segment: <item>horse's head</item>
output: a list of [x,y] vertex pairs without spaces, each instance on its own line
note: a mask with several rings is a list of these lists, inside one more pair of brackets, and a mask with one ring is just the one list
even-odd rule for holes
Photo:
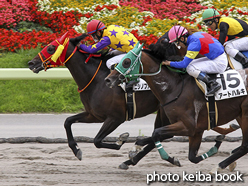
[[60,66],[64,64],[66,53],[68,46],[69,42],[68,33],[67,31],[63,36],[57,39],[49,44],[44,48],[42,50],[35,58],[28,62],[29,68],[35,73],[37,73],[42,70],[47,70],[48,68]]
[[[37,73],[42,70],[47,70],[47,69],[52,67],[63,66],[72,56],[76,51],[77,47],[75,46],[82,40],[89,35],[85,34],[81,34],[83,35],[73,38],[69,39],[67,31],[63,36],[57,39],[49,44],[44,48],[42,50],[35,58],[28,62],[30,70],[31,70],[35,73]],[[66,55],[69,44],[69,42],[71,43],[74,48],[74,51],[72,47],[71,54],[67,54],[68,56],[66,60]]]
[[121,61],[115,68],[105,79],[106,84],[107,86],[113,88],[111,87],[116,86],[122,82],[132,81],[131,80],[137,81],[137,79],[140,75],[140,67],[142,71],[143,70],[141,60],[141,56],[143,44],[141,46],[138,41],[135,47],[131,50],[123,57]]

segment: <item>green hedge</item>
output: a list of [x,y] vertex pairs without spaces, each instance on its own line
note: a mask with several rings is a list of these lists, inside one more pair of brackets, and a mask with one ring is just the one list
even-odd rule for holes
[[[35,112],[46,113],[51,112],[58,113],[67,112],[65,113],[79,112],[83,110],[83,106],[80,100],[79,94],[77,91],[77,86],[74,80],[0,80],[0,113],[26,113]],[[41,49],[37,48],[38,49],[25,50],[21,50],[16,53],[0,53],[0,68],[28,68],[28,61],[34,58]]]

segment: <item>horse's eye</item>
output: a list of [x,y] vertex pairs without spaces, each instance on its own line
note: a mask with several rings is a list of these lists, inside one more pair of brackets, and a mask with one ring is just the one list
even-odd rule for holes
[[129,68],[131,64],[131,60],[128,58],[127,58],[123,61],[122,66],[125,68]]
[[55,51],[55,46],[54,45],[50,45],[47,49],[47,51],[49,54],[53,54]]

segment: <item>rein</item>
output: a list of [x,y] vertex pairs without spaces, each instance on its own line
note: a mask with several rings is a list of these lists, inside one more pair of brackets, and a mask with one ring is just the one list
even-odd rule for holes
[[[45,71],[50,67],[55,67],[64,66],[66,62],[68,62],[70,58],[74,55],[78,48],[79,47],[75,47],[73,51],[67,59],[63,61],[62,62],[60,58],[62,51],[63,53],[64,48],[68,43],[69,42],[69,38],[66,38],[62,46],[56,39],[56,41],[59,45],[59,46],[53,55],[52,55],[48,57],[44,60],[42,56],[40,55],[42,54],[41,52],[39,53],[38,54],[43,64],[44,69]],[[80,93],[84,91],[91,83],[95,77],[99,70],[101,66],[102,62],[102,60],[101,60],[97,69],[94,75],[87,85],[82,89],[80,90],[78,87],[78,92]],[[100,54],[89,54],[89,56],[85,61],[85,63],[87,63],[91,57],[99,57],[102,55]],[[53,65],[50,63],[55,62],[58,60],[59,60],[59,64],[58,65],[56,64]],[[78,51],[82,53],[87,53],[87,52],[80,50]]]
[[[159,69],[157,72],[151,73],[143,73],[143,65],[141,59],[141,51],[137,54],[132,50],[131,49],[127,55],[130,53],[131,54],[135,56],[136,56],[136,58],[132,58],[129,56],[127,56],[127,58],[130,57],[131,61],[132,62],[132,59],[135,59],[133,63],[131,63],[130,67],[125,71],[124,71],[122,67],[117,68],[118,66],[114,69],[120,73],[119,78],[119,79],[122,83],[125,79],[127,82],[127,78],[132,79],[136,79],[141,76],[152,76],[156,75],[160,73],[162,68],[162,63],[160,63]],[[169,70],[174,72],[179,73],[179,75],[182,81],[182,86],[180,91],[178,95],[172,100],[164,104],[161,104],[162,108],[163,107],[177,100],[180,96],[183,90],[184,86],[184,80],[181,74],[182,73],[186,73],[186,70],[184,71],[176,69],[174,69],[168,66],[166,66]],[[134,75],[129,73],[132,72],[135,71]],[[141,68],[141,73],[139,73],[139,69]],[[120,66],[120,63],[119,64]],[[123,77],[125,78],[122,78]]]
[[97,69],[94,75],[87,85],[82,89],[80,90],[78,87],[78,92],[80,93],[84,91],[91,83],[95,77],[99,70],[101,66],[102,62],[102,60],[101,60]]
[[[126,79],[127,81],[127,78],[134,78],[136,79],[141,76],[152,76],[156,75],[160,73],[162,68],[162,63],[161,63],[158,71],[153,73],[143,73],[143,65],[141,61],[141,53],[138,54],[140,55],[135,54],[131,49],[131,51],[128,52],[130,52],[134,55],[136,56],[136,58],[133,64],[128,68],[126,72],[123,73],[122,71],[117,68],[114,69],[117,70],[120,74],[121,76],[122,74],[125,78],[121,79],[119,75],[119,78],[122,82]],[[128,74],[134,70],[134,69],[139,63],[141,67],[141,73],[133,74]]]
[[[101,57],[101,54],[94,54],[90,53],[89,56],[85,61],[85,63],[89,63],[88,62],[91,57]],[[85,54],[89,54],[88,53],[84,51],[79,49],[80,52]]]

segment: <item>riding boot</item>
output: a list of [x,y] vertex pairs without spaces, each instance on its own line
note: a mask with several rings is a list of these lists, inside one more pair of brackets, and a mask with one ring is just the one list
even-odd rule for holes
[[197,78],[198,79],[204,82],[205,83],[206,83],[208,89],[207,96],[211,95],[213,94],[221,88],[221,85],[220,84],[215,81],[217,80],[210,80],[210,78],[206,73],[202,72],[201,71]]
[[243,53],[239,52],[238,52],[234,58],[234,59],[238,61],[242,64],[243,68],[247,68],[248,66],[248,59]]

